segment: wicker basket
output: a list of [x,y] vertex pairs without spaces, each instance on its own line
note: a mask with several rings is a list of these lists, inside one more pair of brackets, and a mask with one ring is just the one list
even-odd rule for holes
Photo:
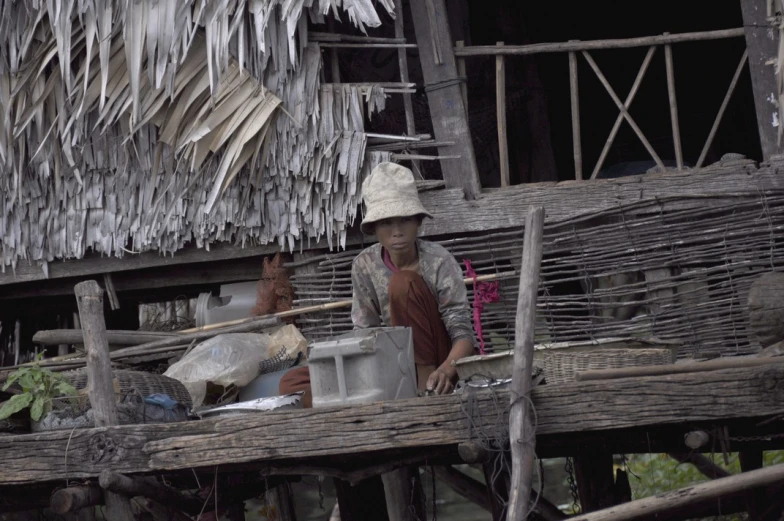
[[671,348],[606,348],[583,351],[557,350],[548,350],[544,355],[544,371],[547,384],[567,383],[575,381],[575,373],[586,370],[607,369],[670,364],[675,363],[677,351]]
[[[125,370],[114,370],[113,375],[118,381],[121,395],[135,392],[144,397],[155,394],[166,394],[174,400],[182,404],[189,410],[192,406],[192,399],[184,385],[179,381],[169,377],[139,371]],[[63,373],[77,390],[87,388],[87,375],[86,368],[80,369]]]

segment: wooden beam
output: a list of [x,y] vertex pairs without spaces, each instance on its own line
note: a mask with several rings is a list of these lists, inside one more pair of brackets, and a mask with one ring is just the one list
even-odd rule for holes
[[575,179],[579,181],[583,179],[582,167],[583,165],[581,143],[580,112],[579,105],[579,85],[577,56],[575,52],[569,52],[570,97],[571,101],[572,132],[573,142],[573,152],[575,168]]
[[455,51],[457,57],[508,55],[531,55],[543,53],[562,52],[575,52],[595,50],[645,47],[656,45],[701,41],[740,37],[744,35],[744,28],[722,30],[649,36],[624,39],[615,39],[588,41],[574,41],[558,43],[544,43],[524,45],[508,45],[501,48],[494,46],[471,46]]
[[614,485],[615,481],[613,469],[613,454],[604,450],[597,450],[575,456],[574,465],[579,494],[579,499],[582,513],[591,512],[617,504],[614,495]]
[[675,519],[665,514],[676,514],[679,510],[710,499],[719,499],[728,494],[784,482],[784,463],[762,469],[743,473],[695,485],[627,503],[592,513],[571,517],[572,521],[626,521],[655,515],[663,516],[659,519]]
[[[127,425],[105,429],[82,429],[0,437],[0,457],[6,471],[0,474],[0,485],[97,477],[104,468],[127,474],[171,471],[251,463],[258,467],[288,458],[303,458],[299,463],[305,466],[310,458],[340,455],[342,467],[353,457],[363,457],[386,450],[408,450],[455,445],[467,441],[469,420],[463,411],[465,396],[454,395],[308,410],[273,411],[260,416],[255,415],[159,425]],[[784,388],[777,384],[784,380],[784,363],[757,367],[690,374],[540,386],[532,390],[532,399],[537,410],[537,437],[597,432],[658,425],[690,425],[697,422],[726,422],[734,419],[765,418],[784,413]],[[473,411],[486,411],[472,419],[477,430],[500,421],[498,406],[510,398],[507,392],[476,392]],[[104,447],[122,447],[110,452]]]
[[681,463],[690,463],[704,475],[710,479],[714,479],[731,476],[731,474],[727,471],[702,454],[695,452],[691,452],[689,453],[668,453],[669,456]]
[[433,466],[434,477],[445,483],[457,493],[487,511],[491,511],[490,501],[487,492],[487,488],[484,484],[456,469],[450,466]]
[[461,82],[458,77],[451,36],[447,18],[445,0],[429,0],[410,3],[427,97],[436,139],[443,142],[454,142],[454,145],[439,147],[439,156],[462,156],[459,160],[450,159],[441,161],[442,172],[448,188],[461,188],[467,199],[472,200],[478,196],[481,189],[474,151],[460,87]]
[[[672,45],[668,43],[665,46],[665,59],[667,78],[668,94],[675,155],[678,170],[683,170],[683,158],[678,115],[677,100],[675,88],[675,83],[674,68],[672,52]],[[670,33],[663,33],[667,35]]]
[[57,490],[52,495],[49,504],[52,511],[61,515],[76,512],[84,508],[103,504],[104,500],[103,491],[99,485],[82,485],[68,487]]
[[778,111],[774,100],[778,100],[777,80],[775,74],[775,64],[778,56],[779,40],[778,30],[767,20],[767,0],[740,0],[752,86],[762,153],[765,160],[770,159],[773,155],[780,154],[782,149],[778,144],[778,126],[784,123],[780,122],[774,127],[774,122],[778,121]]

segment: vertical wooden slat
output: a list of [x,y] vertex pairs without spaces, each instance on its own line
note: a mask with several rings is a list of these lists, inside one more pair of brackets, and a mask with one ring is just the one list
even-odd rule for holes
[[533,475],[535,452],[535,436],[532,418],[532,412],[529,406],[532,377],[532,369],[534,349],[536,305],[539,283],[541,262],[543,251],[543,232],[545,213],[544,207],[531,207],[526,216],[515,329],[515,343],[509,419],[509,427],[512,464],[512,473],[507,514],[507,521],[516,521],[527,518]]
[[702,150],[695,168],[699,168],[702,166],[708,151],[711,145],[728,104],[738,82],[741,73],[748,59],[748,50],[745,50],[737,67],[731,82],[713,124],[711,130]]
[[[460,57],[456,57],[457,68],[458,74],[461,78],[467,78],[467,74],[466,67],[465,58]],[[468,103],[467,84],[467,80],[462,82],[460,87],[464,105],[467,113],[468,113]],[[456,42],[456,49],[462,49],[465,47],[465,43],[462,39]]]
[[[338,52],[337,48],[330,48],[330,65],[331,69],[332,83],[340,83],[341,81],[339,65],[339,61]],[[335,21],[332,16],[328,16],[327,21],[329,32],[335,33]]]
[[578,80],[577,57],[576,52],[569,52],[570,91],[571,97],[572,130],[573,138],[573,150],[576,180],[583,180],[582,167],[581,134],[579,100],[579,85]]
[[[501,187],[508,187],[510,182],[506,114],[506,88],[505,59],[503,55],[496,55],[496,88],[497,122],[499,153],[499,162],[501,182]],[[502,47],[504,42],[497,42],[497,46]]]
[[[672,48],[671,44],[665,44],[665,57],[667,80],[669,103],[672,128],[673,138],[677,167],[679,171],[683,169],[683,162],[681,140],[679,128],[677,102],[675,88],[674,69],[673,65]],[[664,33],[665,36],[670,33]]]
[[[406,132],[408,136],[416,136],[414,113],[411,94],[403,94],[404,109],[406,120]],[[402,0],[395,0],[395,10],[396,14],[395,23],[395,37],[399,39],[405,38],[404,19]],[[407,56],[407,49],[402,47],[398,49],[398,59],[400,74],[400,79],[402,83],[409,83],[409,76]],[[420,161],[413,159],[413,170],[421,175]]]

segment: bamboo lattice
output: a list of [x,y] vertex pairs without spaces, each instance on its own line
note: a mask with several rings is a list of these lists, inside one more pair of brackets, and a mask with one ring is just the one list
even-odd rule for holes
[[[563,342],[615,337],[629,339],[651,337],[683,342],[680,356],[716,354],[726,355],[756,352],[760,348],[749,326],[746,302],[750,285],[762,273],[784,269],[784,192],[752,198],[738,197],[719,201],[681,198],[674,210],[663,210],[663,201],[644,201],[546,226],[538,305],[537,342]],[[296,295],[295,308],[351,297],[350,263],[360,248],[333,254],[325,254],[295,263],[292,281]],[[478,274],[500,273],[519,267],[523,230],[515,229],[437,241],[453,253],[459,262],[469,258]],[[518,280],[501,280],[501,301],[485,306],[481,321],[489,351],[512,347]],[[350,309],[344,309],[298,317],[298,325],[308,338],[321,338],[351,330]],[[474,299],[469,285],[469,301]]]

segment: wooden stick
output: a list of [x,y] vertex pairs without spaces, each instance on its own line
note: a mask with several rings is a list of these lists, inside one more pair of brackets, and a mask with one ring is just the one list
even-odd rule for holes
[[[96,427],[106,427],[119,425],[119,421],[107,340],[103,303],[103,292],[95,280],[81,282],[75,286],[75,290],[87,355],[88,395]],[[135,517],[132,510],[129,498],[108,491],[104,493],[107,510],[107,518],[120,521],[133,521]]]
[[[683,170],[683,161],[681,140],[679,128],[678,113],[675,86],[674,70],[672,52],[672,45],[668,43],[665,46],[665,58],[669,103],[672,129],[677,168],[679,171]],[[665,37],[670,33],[664,33]]]
[[99,485],[86,485],[84,486],[72,486],[55,491],[52,495],[50,501],[50,507],[53,512],[62,515],[69,513],[76,512],[84,508],[98,505],[103,503],[103,491]]
[[643,144],[662,172],[666,171],[663,163],[640,129],[634,121],[629,113],[593,59],[586,51],[583,51],[583,55],[615,103],[618,108]]
[[[326,32],[308,31],[308,40],[312,42],[344,42],[367,43],[386,43],[393,44],[406,43],[405,38],[396,35],[396,38],[375,37],[352,35],[340,34],[332,32]],[[329,20],[335,20],[329,17],[328,21],[328,27],[331,31],[335,29],[334,24],[329,22]]]
[[[468,112],[468,104],[467,81],[467,73],[465,59],[460,57],[456,58],[456,62],[458,74],[461,78],[466,78],[466,81],[462,82],[460,86],[461,93],[467,116]],[[461,49],[465,48],[465,44],[464,40],[458,40],[456,43],[456,49],[460,50]]]
[[699,470],[702,474],[711,479],[721,478],[731,476],[731,474],[723,468],[719,466],[702,454],[697,452],[691,452],[689,453],[667,453],[670,457],[682,463],[689,463]]
[[[656,46],[651,46],[648,51],[639,71],[634,83],[625,101],[624,106],[628,111],[635,97],[641,83],[645,75],[656,50]],[[612,129],[598,160],[590,178],[595,179],[600,171],[620,128],[620,126],[624,119],[624,115],[619,113]]]
[[706,142],[701,152],[695,168],[701,168],[714,138],[730,99],[735,89],[742,71],[748,59],[748,50],[744,50],[744,52],[739,63],[720,107]]
[[187,344],[193,341],[205,340],[220,334],[250,332],[266,329],[281,324],[278,315],[283,316],[279,313],[271,316],[253,317],[235,325],[224,325],[208,330],[203,330],[174,337],[116,350],[110,353],[110,359],[115,360],[133,355],[148,354],[156,352],[162,352],[175,346],[187,349]]
[[616,506],[588,514],[571,517],[571,521],[626,521],[651,516],[656,514],[660,516],[702,502],[721,498],[729,494],[735,493],[748,489],[761,487],[778,483],[784,481],[784,463],[760,469],[742,473],[694,485]]
[[[126,330],[107,330],[107,340],[110,345],[126,346],[137,345],[147,342],[171,337],[175,337],[179,334],[175,332],[158,332]],[[33,337],[33,342],[45,345],[72,344],[81,344],[83,341],[83,335],[81,330],[71,329],[57,329],[53,330],[42,330],[35,333]],[[55,360],[53,358],[46,360]]]
[[487,511],[492,511],[486,486],[473,478],[457,470],[450,466],[434,466],[433,471],[434,477],[445,483],[457,493]]
[[575,180],[583,180],[582,167],[582,155],[581,146],[579,96],[578,70],[577,65],[577,57],[575,52],[569,52],[570,93],[571,97],[572,130],[573,140],[573,149],[575,169]]
[[318,44],[323,48],[338,49],[394,49],[417,48],[417,44],[397,43],[352,43],[330,42],[323,42]]
[[[443,60],[441,46],[442,37],[439,28],[437,17],[436,7],[433,0],[424,0],[430,29],[433,54],[435,64],[439,65],[443,64]],[[446,13],[443,10],[441,14],[445,16]]]
[[[318,305],[297,308],[260,317],[254,317],[234,320],[183,330],[179,333],[187,334],[216,329],[223,327],[247,323],[256,320],[275,317],[280,318],[285,318],[313,312],[326,311],[350,307],[353,300],[341,300]],[[499,280],[513,277],[518,274],[514,271],[501,272],[502,273],[477,276],[476,281],[479,282]],[[474,279],[469,277],[462,280],[466,284],[473,283]],[[180,342],[184,339],[180,337]]]
[[108,298],[109,298],[110,308],[113,311],[120,309],[120,305],[119,301],[113,281],[111,273],[104,273],[103,276],[104,281],[104,285]]
[[130,498],[140,496],[155,500],[171,508],[180,510],[190,515],[198,515],[202,510],[204,502],[194,496],[188,496],[175,489],[166,486],[160,483],[153,478],[143,477],[131,477],[106,469],[99,475],[99,483],[101,488]]
[[507,521],[524,520],[528,510],[533,473],[535,442],[534,428],[528,403],[531,387],[531,375],[533,363],[536,303],[543,247],[543,235],[545,212],[543,207],[531,207],[528,212],[525,227],[515,334],[515,347],[509,419],[512,462],[512,474],[507,515]]
[[745,368],[780,363],[784,363],[784,358],[740,358],[736,359],[728,358],[696,363],[673,364],[609,369],[591,370],[576,372],[574,377],[578,381],[588,381],[649,376],[657,376],[712,371],[716,370]]
[[[341,82],[341,77],[339,67],[339,58],[337,48],[330,49],[330,57],[331,77],[332,83],[336,84]],[[332,32],[334,31],[335,21],[334,17],[328,17],[327,21],[329,30]],[[320,45],[324,46],[324,44],[320,44]]]
[[[506,107],[506,91],[505,58],[499,54],[496,58],[496,98],[497,120],[497,129],[499,152],[500,181],[501,187],[506,187],[510,185],[509,159],[507,136]],[[497,42],[496,46],[503,47],[504,42]]]
[[576,52],[607,49],[629,48],[686,42],[703,41],[739,37],[744,36],[744,28],[736,28],[723,30],[661,35],[623,39],[616,39],[555,43],[547,43],[524,45],[509,45],[502,48],[495,46],[472,46],[461,49],[455,49],[455,56],[461,57],[507,55],[530,55],[542,53],[563,52]]

